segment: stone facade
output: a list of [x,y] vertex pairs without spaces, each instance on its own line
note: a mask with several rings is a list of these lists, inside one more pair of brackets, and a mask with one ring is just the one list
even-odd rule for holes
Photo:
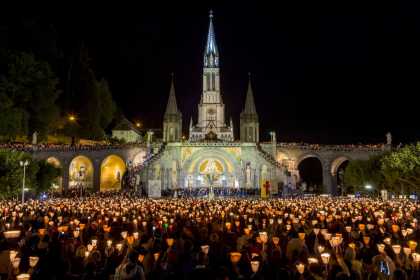
[[269,181],[275,193],[279,182],[285,184],[290,182],[294,184],[300,180],[298,165],[305,159],[311,157],[319,159],[322,165],[324,193],[335,194],[337,185],[337,171],[340,165],[346,160],[365,159],[388,150],[390,146],[384,145],[375,149],[361,146],[350,148],[346,146],[331,146],[325,145],[315,149],[309,148],[305,145],[292,145],[285,143],[201,142],[195,142],[183,141],[164,144],[160,143],[154,143],[149,146],[141,144],[115,149],[89,150],[67,150],[63,151],[51,150],[33,151],[33,158],[49,160],[54,159],[62,169],[62,187],[68,190],[72,168],[71,163],[81,157],[86,158],[92,165],[92,187],[97,190],[104,190],[101,186],[101,178],[103,174],[103,166],[109,156],[117,156],[128,166],[142,164],[149,154],[150,159],[146,163],[144,169],[140,170],[138,185],[142,180],[146,185],[149,180],[160,180],[162,189],[206,186],[203,176],[205,176],[205,166],[210,160],[216,163],[218,175],[215,185],[229,187],[260,188],[265,181]]

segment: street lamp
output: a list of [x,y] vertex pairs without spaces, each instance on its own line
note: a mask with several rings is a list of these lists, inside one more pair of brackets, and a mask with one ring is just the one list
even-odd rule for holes
[[74,122],[76,119],[75,115],[72,115],[72,114],[68,116],[68,120],[71,122]]
[[29,161],[27,160],[23,161],[20,161],[20,166],[24,167],[23,168],[23,173],[22,190],[22,204],[24,203],[24,199],[25,185],[26,168],[26,166],[30,165],[29,164]]
[[74,133],[75,133],[74,129],[75,129],[74,125],[76,124],[76,119],[77,121],[76,115],[72,114],[69,114],[67,120],[68,118],[69,123],[72,124],[71,135],[72,133],[71,140],[71,145],[74,146],[75,142],[75,138]]
[[372,189],[372,185],[367,184],[366,186],[365,184],[365,189],[367,190],[371,190]]

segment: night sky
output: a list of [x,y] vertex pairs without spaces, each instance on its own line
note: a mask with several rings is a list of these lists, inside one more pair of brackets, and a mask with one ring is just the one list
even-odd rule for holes
[[[81,9],[76,13],[60,9],[37,16],[43,25],[53,27],[58,47],[68,54],[83,41],[89,50],[93,67],[98,77],[105,77],[109,82],[116,102],[130,120],[141,120],[146,127],[160,127],[170,87],[170,73],[174,72],[177,101],[183,115],[185,134],[191,115],[196,122],[198,103],[201,95],[203,54],[208,26],[208,10],[213,8],[216,39],[220,54],[222,96],[226,106],[226,115],[233,118],[238,139],[239,115],[244,104],[248,75],[251,71],[255,100],[259,115],[262,141],[269,139],[269,130],[275,130],[279,141],[323,143],[362,143],[385,142],[385,132],[391,131],[395,142],[409,142],[420,138],[420,130],[417,97],[420,93],[420,4],[396,0],[393,4],[339,1],[332,2],[316,1],[309,2],[287,1],[287,3],[274,6],[239,3],[228,5],[215,4],[198,7],[177,6],[141,7],[123,5],[119,7],[101,7],[101,11],[93,9]],[[13,36],[32,36],[27,34],[12,32],[24,21],[32,17],[8,11],[2,18],[3,27],[0,36],[11,44]],[[31,42],[42,46],[42,39],[34,37]]]

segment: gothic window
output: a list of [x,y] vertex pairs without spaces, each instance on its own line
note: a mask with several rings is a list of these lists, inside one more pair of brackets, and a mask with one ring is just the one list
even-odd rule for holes
[[212,73],[212,89],[214,92],[215,88],[215,73]]
[[207,72],[205,76],[206,78],[206,89],[207,91],[210,90],[210,74],[208,73]]

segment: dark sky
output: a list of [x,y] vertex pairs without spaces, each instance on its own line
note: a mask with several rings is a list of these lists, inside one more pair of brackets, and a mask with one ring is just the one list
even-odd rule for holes
[[239,114],[243,107],[247,83],[247,72],[251,72],[255,98],[260,120],[261,138],[268,139],[268,131],[275,130],[280,141],[331,143],[384,142],[386,131],[392,131],[395,142],[409,142],[420,138],[420,130],[417,97],[420,93],[420,5],[414,2],[394,1],[390,4],[367,0],[357,4],[352,1],[312,1],[308,3],[299,1],[280,1],[286,3],[274,6],[254,4],[239,2],[228,5],[217,4],[198,7],[160,5],[156,7],[114,6],[96,10],[87,9],[76,13],[60,10],[43,14],[40,18],[46,25],[54,26],[59,46],[67,51],[83,40],[89,50],[95,72],[108,80],[117,102],[129,119],[140,119],[148,127],[160,127],[170,87],[170,73],[174,72],[178,104],[183,114],[184,130],[188,130],[188,123],[191,116],[196,120],[201,91],[202,58],[208,25],[208,10],[213,8],[216,37],[220,54],[222,94],[226,107],[226,116],[232,116],[237,128],[239,124]]

